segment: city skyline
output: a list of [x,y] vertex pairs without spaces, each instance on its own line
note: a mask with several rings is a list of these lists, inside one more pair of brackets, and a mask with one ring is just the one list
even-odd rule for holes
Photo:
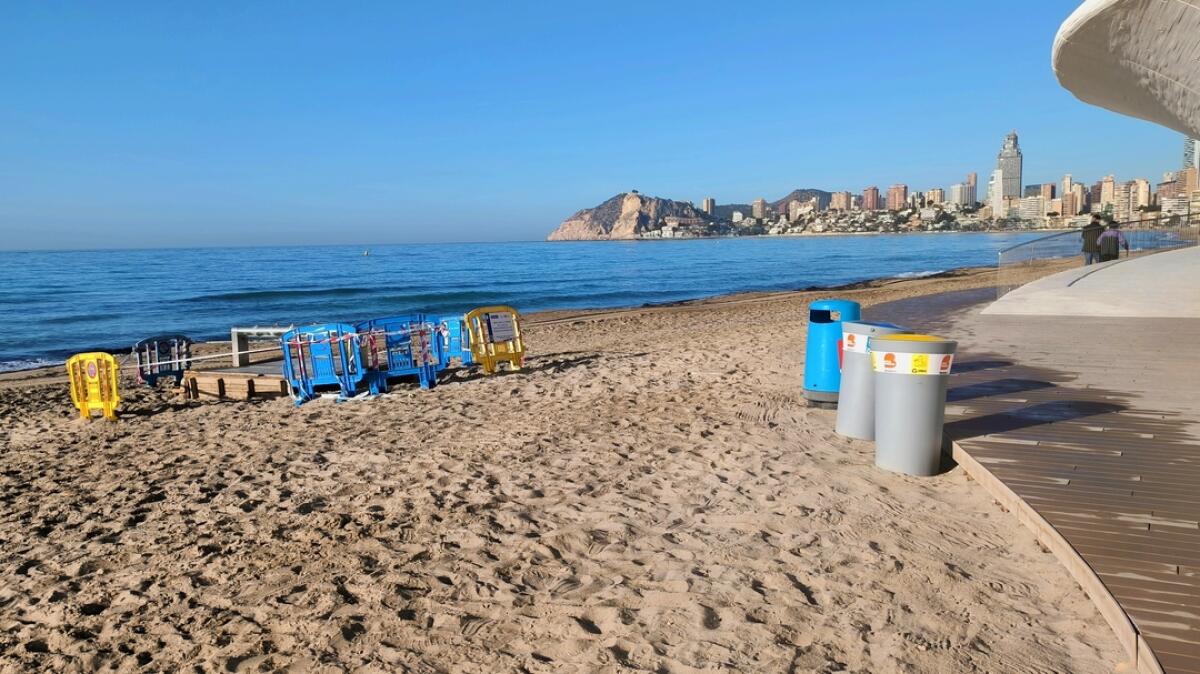
[[[780,25],[810,27],[801,50],[766,42],[761,49],[740,48],[739,37],[760,34],[764,7],[669,3],[624,8],[466,4],[455,11],[366,3],[344,11],[303,4],[284,14],[270,8],[173,7],[151,4],[117,7],[27,5],[12,9],[0,29],[1,82],[6,100],[0,112],[0,230],[3,249],[64,247],[90,232],[105,246],[251,245],[360,242],[533,240],[572,212],[630,188],[698,203],[708,195],[735,204],[804,187],[858,192],[867,185],[949,189],[973,171],[986,183],[995,156],[997,130],[1020,129],[1022,145],[1039,150],[1025,160],[1023,182],[1056,182],[1064,172],[1091,177],[1114,172],[1151,177],[1180,162],[1178,137],[1156,126],[1089,107],[1060,89],[1044,59],[1057,25],[1076,7],[1074,0],[1022,0],[1002,6],[982,3],[948,10],[872,1],[859,6],[773,5],[770,16]],[[670,26],[698,10],[716,18],[683,31],[656,31],[651,41],[628,28],[632,15],[647,26]],[[844,87],[844,74],[869,72],[868,86]],[[889,70],[878,73],[880,53],[888,54]],[[1003,42],[1003,55],[979,46]],[[851,21],[863,11],[874,21]]]

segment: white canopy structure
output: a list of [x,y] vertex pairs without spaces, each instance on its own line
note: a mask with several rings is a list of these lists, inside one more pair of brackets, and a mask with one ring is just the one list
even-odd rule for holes
[[1193,137],[1200,137],[1200,0],[1086,0],[1060,27],[1053,46],[1052,63],[1059,82],[1082,101],[1162,125]]

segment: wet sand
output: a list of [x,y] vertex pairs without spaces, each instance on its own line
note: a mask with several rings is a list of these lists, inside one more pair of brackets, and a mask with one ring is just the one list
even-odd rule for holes
[[[403,386],[375,399],[336,404],[320,399],[297,409],[287,400],[198,404],[128,385],[120,423],[78,421],[56,373],[8,376],[0,390],[0,671],[585,672],[1111,672],[1123,655],[1086,596],[1022,526],[957,469],[925,480],[876,471],[869,446],[833,434],[834,413],[802,404],[804,306],[825,292],[748,295],[671,307],[600,312],[557,312],[529,317],[526,328],[532,354],[525,372],[489,377],[455,372],[431,392]],[[867,304],[990,284],[989,273],[971,272],[939,278],[880,283],[836,293]]]

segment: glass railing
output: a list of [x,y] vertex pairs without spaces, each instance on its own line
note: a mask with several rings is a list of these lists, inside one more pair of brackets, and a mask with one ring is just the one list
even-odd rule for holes
[[[1055,233],[1002,250],[999,254],[997,280],[997,298],[1032,280],[1042,272],[1064,270],[1083,261],[1081,228]],[[1129,251],[1120,250],[1121,257],[1136,256],[1194,246],[1200,244],[1200,214],[1187,218],[1177,216],[1154,221],[1142,220],[1120,224],[1120,230],[1129,246]]]

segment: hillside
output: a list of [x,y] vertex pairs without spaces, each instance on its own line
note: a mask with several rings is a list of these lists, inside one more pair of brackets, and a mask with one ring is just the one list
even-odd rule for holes
[[663,219],[670,216],[685,218],[708,218],[703,212],[688,203],[643,195],[636,192],[619,193],[596,207],[581,209],[565,220],[546,238],[551,241],[583,240],[634,239],[641,233],[659,228]]

